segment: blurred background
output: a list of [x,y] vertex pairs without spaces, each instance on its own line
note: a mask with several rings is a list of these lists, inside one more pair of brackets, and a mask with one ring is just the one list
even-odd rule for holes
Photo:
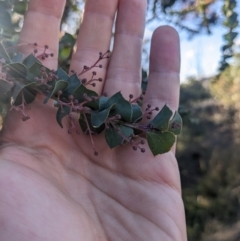
[[[240,235],[240,44],[238,14],[240,10],[240,0],[148,0],[148,12],[146,16],[146,27],[143,46],[142,71],[143,75],[142,82],[143,90],[147,85],[149,48],[151,36],[155,28],[160,25],[167,24],[174,26],[179,32],[181,40],[182,63],[181,72],[181,87],[180,112],[184,121],[183,134],[178,138],[177,158],[179,163],[186,214],[189,241],[240,241]],[[67,0],[60,31],[59,40],[59,65],[67,71],[83,12],[84,0]],[[0,39],[9,39],[17,42],[18,36],[24,21],[24,16],[28,7],[28,0],[0,0]],[[0,103],[1,118],[4,118],[7,108],[4,103]]]

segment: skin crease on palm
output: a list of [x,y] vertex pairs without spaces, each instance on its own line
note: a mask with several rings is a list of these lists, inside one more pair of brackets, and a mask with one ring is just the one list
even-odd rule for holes
[[[0,161],[0,241],[153,241],[187,241],[184,208],[181,193],[179,173],[174,151],[154,157],[146,147],[146,153],[134,152],[129,145],[110,150],[102,135],[95,137],[95,142],[99,155],[94,157],[89,136],[67,133],[68,121],[65,117],[64,130],[58,126],[55,119],[56,109],[49,105],[42,105],[42,97],[38,96],[28,113],[32,118],[26,122],[22,122],[20,113],[12,111],[8,114],[1,134]],[[103,61],[104,68],[97,70],[98,76],[105,79],[104,83],[98,83],[94,90],[100,94],[105,91],[109,96],[120,90],[126,98],[132,93],[135,97],[140,93],[141,67],[141,51],[147,0],[87,0],[83,20],[77,42],[77,49],[72,59],[71,70],[80,71],[85,64],[90,66],[97,58],[99,52],[109,49],[112,28],[116,11],[117,15],[113,52],[109,63]],[[156,29],[152,38],[148,89],[146,95],[144,105],[150,104],[161,108],[165,103],[173,110],[177,110],[179,95],[179,71],[180,65],[179,40],[177,32],[171,27],[163,26]],[[57,59],[60,22],[65,0],[31,0],[20,38],[20,43],[32,43],[37,42],[40,47],[47,44],[55,56],[43,62],[50,69],[57,69]],[[19,49],[25,54],[32,53],[30,46]]]

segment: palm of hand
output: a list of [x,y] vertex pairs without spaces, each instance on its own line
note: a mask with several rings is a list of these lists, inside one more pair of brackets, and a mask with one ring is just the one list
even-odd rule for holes
[[[172,240],[186,240],[183,206],[181,196],[178,168],[173,152],[168,153],[154,158],[148,149],[146,153],[134,152],[130,146],[126,146],[110,150],[106,144],[103,136],[99,136],[94,139],[99,152],[98,158],[93,155],[89,138],[83,135],[69,135],[55,123],[55,112],[51,106],[44,106],[38,101],[31,106],[31,118],[27,123],[23,122],[17,113],[11,113],[8,117],[1,137],[3,144],[1,148],[0,170],[0,188],[4,194],[0,199],[0,207],[3,218],[5,224],[0,226],[0,234],[1,240],[119,240]],[[136,79],[137,74],[132,69],[140,68],[139,63],[139,48],[132,54],[135,61],[129,70],[125,67],[118,49],[124,42],[120,33],[118,38],[108,70],[102,70],[101,74],[106,76],[105,87],[101,86],[96,90],[100,93],[103,89],[111,93],[121,90],[126,96],[130,93],[139,94],[138,83],[125,83],[126,89],[120,76]],[[177,82],[176,66],[167,55],[158,60],[159,56],[156,52],[156,43],[162,41],[162,51],[169,43],[170,50],[177,54],[176,32],[166,27],[158,30],[152,44],[152,71],[149,78],[165,79]],[[134,7],[139,9],[136,14],[140,14],[140,26],[143,17],[144,1],[131,1],[107,1],[94,7],[100,11],[95,15],[100,17],[100,12],[107,8],[104,4],[111,5],[114,10],[119,3],[119,13],[118,28],[123,32],[125,26],[120,14],[125,10]],[[167,83],[162,95],[156,92],[157,83],[152,81],[149,85],[148,93],[146,97],[150,103],[161,105],[168,100],[171,108],[177,108],[178,94],[174,95]],[[84,65],[77,56],[85,51],[96,48],[96,46],[87,46],[86,41],[82,41],[81,36],[88,31],[89,26],[83,22],[79,37],[78,50],[72,60],[72,68]],[[45,12],[53,1],[32,1],[21,39],[32,32],[28,24],[31,19],[31,10],[37,7]],[[86,8],[89,12],[85,17],[85,21],[94,11],[93,1],[89,0]],[[165,39],[158,36],[164,32],[176,39],[171,43]],[[56,67],[56,61],[50,61],[46,64],[50,67]],[[102,40],[99,49],[104,47],[110,42]],[[162,67],[157,67],[162,61],[169,61]],[[136,35],[139,29],[129,29]],[[50,41],[57,42],[57,37],[53,36]],[[113,76],[117,78],[118,82],[113,83]],[[174,87],[176,94],[179,87]],[[94,39],[90,44],[95,45]],[[128,18],[135,18],[126,14]],[[167,98],[165,91],[169,92]],[[8,231],[10,227],[14,232]],[[129,35],[134,39],[137,37]],[[38,37],[33,35],[32,39]]]

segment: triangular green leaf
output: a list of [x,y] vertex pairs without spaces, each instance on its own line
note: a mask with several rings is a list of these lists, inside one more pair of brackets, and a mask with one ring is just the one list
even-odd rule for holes
[[[76,98],[79,102],[80,103],[84,101],[85,101],[84,96],[84,94],[87,94],[88,97],[95,97],[93,96],[97,97],[98,95],[97,93],[92,90],[87,89],[84,85],[81,85],[74,91],[73,95],[75,100]],[[98,109],[99,105],[99,100],[96,100],[89,102],[83,106],[87,106],[93,109]]]
[[59,90],[63,91],[67,88],[68,84],[68,82],[63,80],[58,80],[55,85],[54,88],[50,94],[45,98],[43,103],[46,104],[48,102],[49,98],[53,97],[51,96],[55,96],[57,95]]
[[74,91],[81,85],[81,82],[76,73],[75,73],[72,75],[67,79],[68,85],[67,89],[64,91],[64,95],[68,97],[68,96],[73,95]]
[[[114,129],[111,125],[110,127],[105,129],[105,138],[107,143],[110,148],[113,148],[117,146],[125,144],[129,138],[133,133],[133,129],[132,128],[120,125],[116,125]],[[119,128],[119,130],[118,132],[115,128]]]
[[28,69],[32,67],[35,63],[41,64],[41,62],[32,54],[28,55],[23,61],[23,63]]
[[182,119],[179,113],[176,111],[173,118],[170,120],[169,125],[169,131],[174,134],[177,135],[181,134],[182,128]]
[[113,104],[117,104],[116,105],[114,109],[111,113],[113,115],[119,114],[123,120],[130,122],[132,117],[132,107],[130,103],[126,100],[125,100],[120,92],[118,92],[110,98],[109,99],[105,105],[105,108],[107,108],[113,105]]
[[57,74],[59,81],[60,79],[63,80],[68,80],[69,78],[68,74],[61,68],[59,68],[56,72],[56,76]]
[[169,125],[169,121],[172,115],[172,111],[166,106],[168,105],[164,105],[164,106],[160,111],[149,124],[153,126],[153,127],[162,131],[166,131],[167,130]]
[[175,137],[172,133],[168,132],[160,133],[162,132],[147,132],[147,139],[149,147],[151,150],[154,156],[168,152],[171,148],[175,142]]
[[100,111],[105,109],[108,108],[106,104],[109,99],[109,97],[103,96],[101,96],[99,100],[99,109]]
[[70,113],[70,107],[66,106],[61,106],[63,107],[59,107],[56,115],[56,119],[61,128],[63,128],[62,121],[63,118]]
[[9,68],[8,74],[15,79],[21,79],[26,80],[27,73],[28,73],[27,69],[23,64],[19,63],[12,63],[8,65],[3,66],[5,67],[3,68]]
[[4,80],[0,79],[0,101],[3,101],[4,102],[10,99],[10,92],[14,85],[9,83]]
[[98,128],[99,127],[103,124],[104,124],[104,123],[106,119],[109,115],[110,110],[111,110],[114,105],[113,105],[107,109],[104,110],[99,112],[97,111],[92,113],[91,118],[91,123],[94,128]]
[[12,105],[18,105],[22,104],[22,97],[24,97],[25,102],[28,104],[32,103],[34,100],[36,96],[36,92],[30,88],[37,83],[27,83],[29,84],[18,83],[20,82],[16,83],[12,93],[12,96],[11,101]]
[[[95,128],[91,125],[91,116],[90,114],[86,114],[86,119],[87,117],[88,124],[92,133],[99,134],[103,131],[105,127],[104,126],[104,125],[99,126],[101,127]],[[83,132],[83,133],[88,134],[87,131],[88,129],[87,124],[85,118],[83,114],[82,113],[79,117],[79,124]]]
[[21,63],[24,57],[24,55],[23,54],[19,52],[19,53],[16,54],[12,57],[11,62],[14,63]]
[[141,118],[143,114],[142,112],[142,108],[138,105],[136,104],[132,104],[132,118],[131,122],[140,122],[142,118]]

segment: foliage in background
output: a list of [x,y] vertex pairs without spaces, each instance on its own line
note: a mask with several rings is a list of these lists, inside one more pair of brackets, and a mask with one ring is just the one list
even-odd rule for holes
[[[240,152],[239,150],[240,122],[235,122],[235,118],[239,115],[239,111],[235,109],[230,105],[226,108],[215,96],[209,89],[212,80],[204,80],[200,81],[192,80],[181,86],[181,102],[187,109],[191,110],[191,118],[185,118],[182,134],[178,139],[177,156],[180,169],[183,191],[183,195],[186,211],[186,216],[188,231],[188,237],[189,241],[204,241],[208,240],[215,241],[221,240],[214,237],[219,234],[222,241],[235,241],[240,240],[234,238],[236,234],[232,231],[239,220],[240,194],[240,164],[239,160]],[[224,228],[229,230],[231,235],[227,236],[222,231]],[[224,95],[227,99],[226,89]],[[239,228],[237,234],[240,235]]]
[[205,32],[211,34],[213,29],[220,25],[224,26],[228,32],[222,36],[225,42],[221,49],[222,53],[222,58],[220,63],[219,70],[222,71],[228,66],[227,60],[233,56],[234,41],[238,33],[233,30],[239,25],[238,18],[238,14],[235,9],[237,4],[236,0],[222,0],[220,1],[212,0],[148,0],[150,12],[152,13],[148,21],[156,20],[165,21],[173,24],[181,29],[185,30],[189,33],[189,37],[192,37],[200,33]]

